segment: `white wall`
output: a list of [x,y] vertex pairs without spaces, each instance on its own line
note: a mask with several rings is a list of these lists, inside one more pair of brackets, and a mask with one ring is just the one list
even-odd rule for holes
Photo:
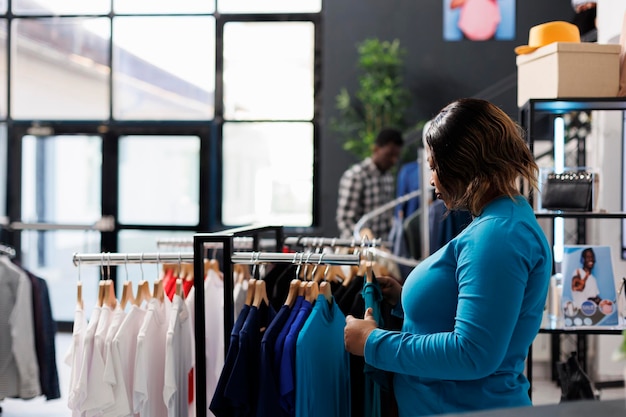
[[[599,199],[599,207],[611,210],[621,210],[622,186],[622,169],[623,115],[619,112],[598,112],[594,119],[592,128],[593,136],[590,141],[591,151],[589,165],[601,168],[601,187]],[[595,341],[589,336],[591,348],[589,353],[596,356],[595,369],[590,369],[596,380],[606,380],[621,379],[625,364],[617,364],[611,360],[611,356],[621,343],[622,336],[604,336],[597,336]],[[619,40],[626,11],[626,0],[598,0],[597,18],[598,36],[598,43],[619,43]],[[621,226],[618,220],[588,221],[591,243],[611,245],[615,249],[612,254],[613,258],[614,272],[617,280],[626,275],[626,261],[621,259]]]

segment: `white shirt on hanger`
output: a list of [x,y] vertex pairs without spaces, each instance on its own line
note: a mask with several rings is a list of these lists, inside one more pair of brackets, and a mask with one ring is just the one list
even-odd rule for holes
[[68,406],[72,412],[72,417],[79,417],[81,414],[79,408],[79,403],[78,398],[79,388],[78,384],[79,382],[84,346],[84,341],[87,325],[87,321],[82,307],[77,304],[75,311],[72,338],[72,342],[67,351],[64,361],[66,365],[70,366],[70,377],[68,399]]
[[131,411],[126,396],[126,389],[122,375],[123,371],[120,366],[119,362],[113,361],[113,340],[119,329],[126,315],[120,304],[117,305],[112,314],[113,314],[107,333],[105,340],[105,358],[104,381],[112,386],[114,399],[113,404],[103,410],[101,416],[104,417],[116,417],[128,415]]
[[171,301],[165,295],[163,303],[154,298],[150,300],[145,318],[137,337],[137,349],[136,353],[133,398],[134,412],[139,412],[141,417],[168,417],[167,408],[163,400],[165,364],[165,342]]
[[121,379],[125,389],[125,397],[116,398],[116,401],[125,403],[128,410],[126,414],[120,416],[127,417],[138,414],[133,413],[133,398],[134,376],[137,342],[137,336],[146,316],[146,309],[132,305],[116,334],[112,343],[111,356],[115,367],[122,370]]
[[167,407],[169,417],[188,417],[190,413],[189,391],[193,389],[193,384],[189,385],[189,379],[192,375],[195,361],[194,354],[194,338],[187,306],[181,296],[174,294],[166,338],[165,361],[165,373],[163,399]]
[[82,364],[88,363],[89,367],[86,374],[86,380],[85,398],[80,408],[86,417],[91,417],[98,416],[104,408],[113,404],[115,400],[114,397],[112,387],[104,381],[104,347],[106,335],[111,319],[112,309],[108,306],[104,305],[99,308],[94,308],[94,313],[99,312],[94,332],[91,327],[91,321],[87,331],[85,349],[85,360]]

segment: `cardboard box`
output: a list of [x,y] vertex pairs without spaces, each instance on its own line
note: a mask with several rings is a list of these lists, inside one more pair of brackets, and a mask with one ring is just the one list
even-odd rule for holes
[[616,97],[619,89],[620,45],[614,44],[580,43],[572,43],[558,42],[544,46],[529,54],[520,55],[516,57],[518,72],[518,107],[523,106],[530,98],[603,97]]

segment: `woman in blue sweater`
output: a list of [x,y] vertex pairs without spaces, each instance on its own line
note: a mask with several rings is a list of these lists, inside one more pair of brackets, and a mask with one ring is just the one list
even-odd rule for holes
[[447,244],[422,262],[411,272],[403,286],[392,278],[380,277],[379,281],[386,299],[405,315],[402,330],[397,332],[378,329],[369,311],[362,320],[348,315],[344,332],[346,350],[364,356],[367,364],[394,373],[393,386],[400,417],[419,416],[532,405],[528,393],[529,383],[524,373],[528,350],[540,327],[552,266],[551,249],[527,199],[519,191],[520,180],[534,188],[537,184],[537,165],[523,138],[520,127],[500,109],[487,101],[475,99],[461,99],[448,105],[437,115],[426,133],[425,140],[433,185],[438,199],[442,199],[448,210],[468,209],[474,217],[469,226]]

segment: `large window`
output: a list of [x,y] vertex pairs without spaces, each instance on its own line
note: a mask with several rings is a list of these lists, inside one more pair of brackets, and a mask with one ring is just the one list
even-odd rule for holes
[[[222,214],[223,222],[228,225],[259,223],[306,227],[312,225],[312,196],[314,137],[313,119],[315,26],[310,22],[231,22],[224,26],[224,97],[223,158],[224,162]],[[277,120],[290,121],[294,123],[277,122]]]
[[[302,228],[315,226],[314,190],[319,99],[319,44],[321,1],[187,0],[14,0],[10,3],[0,0],[0,162],[6,162],[0,176],[0,240],[18,249],[24,266],[50,281],[55,319],[72,321],[76,278],[83,280],[85,301],[94,295],[100,269],[87,266],[77,268],[71,263],[72,252],[154,252],[159,237],[181,236],[262,222]],[[50,224],[50,230],[14,229],[6,226],[12,222]],[[112,230],[89,230],[104,217],[113,218]],[[129,269],[134,280],[138,274],[155,275],[156,271]],[[85,231],[63,229],[63,224],[84,225]],[[123,277],[127,269],[111,269]]]
[[200,139],[196,137],[174,136],[124,136],[120,138],[119,157],[119,222],[123,224],[162,225],[197,225],[199,221],[199,157]]

